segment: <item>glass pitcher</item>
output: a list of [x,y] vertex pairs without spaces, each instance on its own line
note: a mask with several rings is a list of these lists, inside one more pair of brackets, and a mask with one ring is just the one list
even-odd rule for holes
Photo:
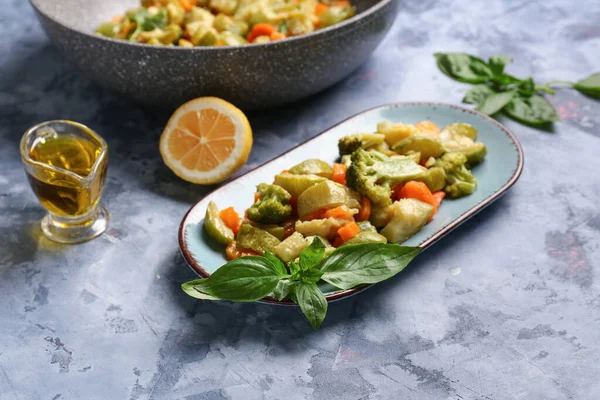
[[43,233],[51,240],[63,243],[77,243],[89,240],[103,233],[108,226],[109,216],[108,212],[98,204],[104,187],[108,161],[108,147],[106,142],[90,128],[76,122],[65,120],[57,120],[40,123],[27,130],[20,143],[20,153],[31,188],[48,213],[43,219],[41,223]]

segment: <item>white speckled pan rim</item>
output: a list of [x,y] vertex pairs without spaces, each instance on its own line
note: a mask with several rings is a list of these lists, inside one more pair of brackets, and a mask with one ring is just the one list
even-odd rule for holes
[[367,9],[348,19],[332,26],[306,34],[288,38],[284,40],[264,43],[230,46],[198,46],[192,47],[170,46],[155,46],[122,40],[114,39],[73,28],[58,21],[43,11],[37,4],[40,0],[29,0],[31,5],[39,14],[70,31],[86,36],[93,40],[102,41],[136,47],[157,49],[159,51],[223,51],[235,49],[254,48],[262,48],[270,46],[280,46],[286,43],[290,43],[297,42],[320,36],[326,33],[338,31],[350,25],[355,24],[378,11],[379,9],[384,7],[394,0],[381,0]]
[[[453,222],[436,232],[420,244],[421,251],[426,249],[457,227],[502,196],[520,178],[524,165],[524,155],[522,147],[515,134],[499,122],[486,115],[474,110],[448,103],[422,101],[424,102],[402,102],[390,103],[374,107],[360,112],[345,119],[274,158],[262,164],[220,187],[214,191],[221,189],[247,174],[265,166],[291,151],[308,143],[317,137],[327,133],[335,127],[359,116],[364,113],[385,108],[396,108],[405,106],[426,105],[453,108],[476,115],[497,127],[509,137],[513,143],[517,152],[517,165],[510,178],[498,190],[458,217]],[[185,229],[189,215],[206,196],[210,195],[213,191],[200,199],[186,213],[181,222],[178,233],[178,239],[180,251],[189,267],[196,273],[205,279],[211,275],[198,263],[188,248],[185,238]],[[325,296],[328,302],[339,300],[361,292],[373,285],[363,285],[355,288],[333,292]],[[294,303],[286,300],[280,301],[271,297],[266,297],[258,302],[284,306],[298,306]]]

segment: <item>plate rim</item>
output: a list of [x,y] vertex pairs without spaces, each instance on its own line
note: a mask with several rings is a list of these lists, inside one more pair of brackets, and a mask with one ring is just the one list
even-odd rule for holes
[[[242,177],[284,156],[288,153],[331,131],[338,126],[354,118],[366,113],[380,109],[389,108],[398,108],[408,106],[438,106],[452,108],[478,116],[496,126],[511,139],[517,151],[517,166],[512,175],[497,191],[462,214],[448,225],[434,233],[419,245],[421,252],[429,247],[454,229],[502,196],[510,187],[514,185],[521,175],[524,165],[524,153],[517,136],[502,124],[489,116],[475,110],[449,103],[424,101],[412,101],[410,102],[394,102],[376,106],[359,112],[350,116],[271,159],[259,165],[201,197],[184,215],[178,229],[178,241],[181,253],[189,267],[202,278],[207,278],[211,275],[195,260],[185,241],[185,235],[184,228],[189,215],[205,197],[235,182]],[[325,295],[325,299],[329,302],[348,297],[363,291],[374,284],[367,284]],[[291,301],[287,300],[280,301],[272,297],[265,297],[257,302],[279,305],[297,305]]]

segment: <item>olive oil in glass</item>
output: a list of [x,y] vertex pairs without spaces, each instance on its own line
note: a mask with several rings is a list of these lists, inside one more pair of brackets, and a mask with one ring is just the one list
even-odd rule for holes
[[27,131],[21,142],[21,153],[28,180],[36,196],[49,213],[42,221],[42,229],[45,235],[55,241],[66,243],[77,243],[96,237],[106,229],[108,222],[108,214],[104,208],[98,206],[105,180],[107,165],[107,143],[90,129],[80,124],[69,121],[50,121],[36,126]]

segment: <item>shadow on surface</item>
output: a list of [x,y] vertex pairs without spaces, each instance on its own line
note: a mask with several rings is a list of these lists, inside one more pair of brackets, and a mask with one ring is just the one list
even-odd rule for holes
[[1,112],[11,127],[10,131],[14,133],[8,137],[18,143],[23,132],[31,126],[44,120],[59,119],[70,119],[87,124],[97,114],[99,101],[109,101],[112,96],[108,91],[92,83],[63,59],[58,52],[48,42],[24,57],[16,57],[3,68],[3,91],[11,93],[13,101],[3,105]]
[[41,229],[41,220],[45,216],[46,212],[41,205],[23,208],[19,211],[23,216],[20,223],[11,225],[10,229],[4,229],[0,230],[0,240],[3,244],[4,251],[0,256],[0,270],[4,267],[18,266],[23,263],[34,260],[38,251],[42,251],[52,253],[62,253],[64,249],[71,245],[56,243],[45,237]]

